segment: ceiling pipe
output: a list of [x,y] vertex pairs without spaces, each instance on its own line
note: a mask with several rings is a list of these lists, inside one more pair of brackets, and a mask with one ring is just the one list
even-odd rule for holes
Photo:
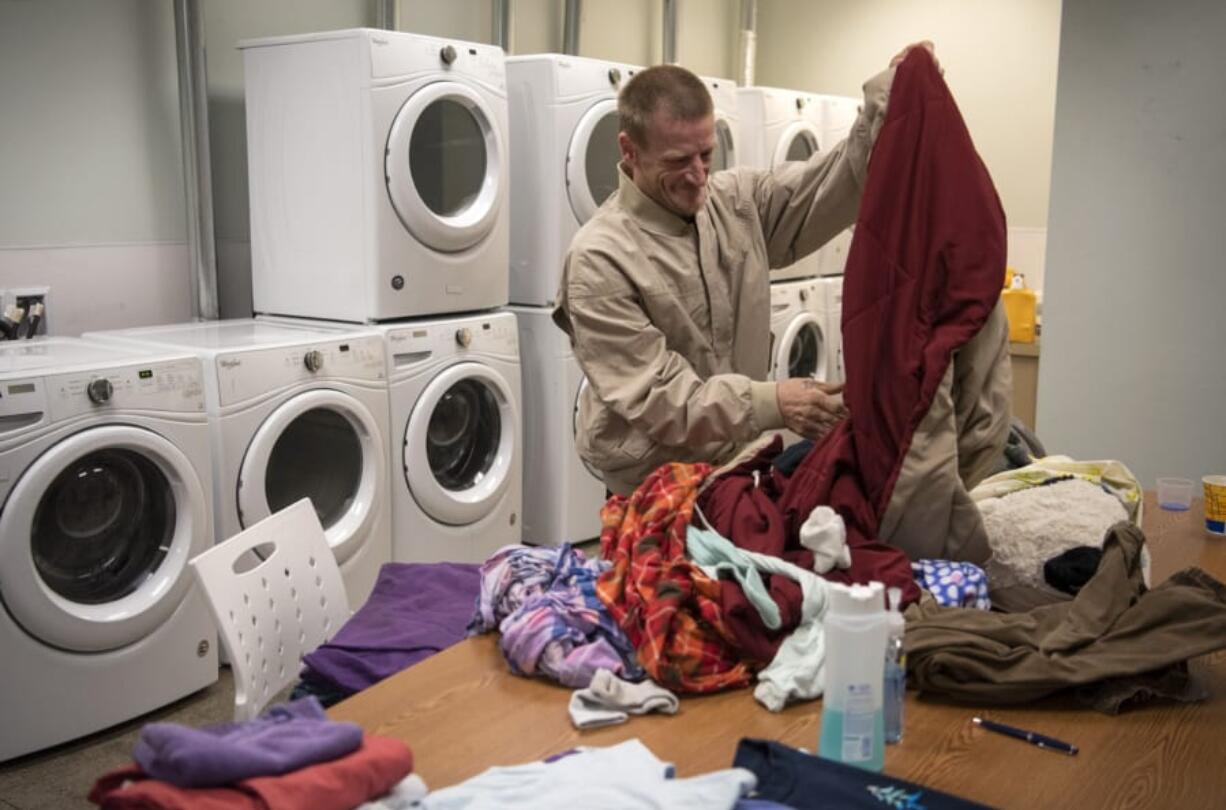
[[676,54],[676,38],[677,0],[663,0],[662,43],[662,62],[666,64],[676,64],[678,60]]
[[199,0],[175,0],[174,11],[181,134],[187,222],[187,238],[192,314],[195,319],[216,320],[219,316],[216,251],[211,180],[211,164],[208,132],[207,83],[202,9]]
[[566,0],[565,6],[563,40],[563,53],[569,55],[578,55],[579,49],[581,5],[581,0]]
[[492,41],[509,54],[512,49],[512,29],[511,4],[510,0],[493,0]]
[[739,72],[737,80],[741,87],[753,86],[755,82],[756,40],[757,16],[757,0],[741,0],[740,29],[738,43],[738,68]]

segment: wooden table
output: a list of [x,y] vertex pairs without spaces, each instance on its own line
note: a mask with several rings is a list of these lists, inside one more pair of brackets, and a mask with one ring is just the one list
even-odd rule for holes
[[[1212,696],[1202,704],[1155,703],[1111,717],[1085,709],[1066,698],[1051,698],[1025,708],[980,709],[907,694],[905,740],[887,748],[885,772],[986,803],[1006,807],[1226,807],[1226,651],[1194,661],[1193,670],[1206,681]],[[413,748],[417,770],[433,789],[473,776],[491,765],[534,761],[579,744],[605,746],[638,736],[659,758],[674,762],[681,777],[729,767],[738,740],[744,736],[776,739],[795,747],[816,748],[822,702],[805,702],[774,715],[755,702],[748,690],[683,699],[678,715],[634,717],[622,725],[580,733],[570,725],[567,709],[570,691],[547,681],[511,676],[491,635],[468,640],[335,706],[330,716],[359,723],[369,732],[402,738]],[[1147,498],[1144,525],[1152,551],[1154,583],[1185,567],[1195,564],[1226,581],[1226,540],[1205,534],[1200,501],[1187,513],[1157,510],[1151,493]],[[1081,754],[1070,758],[972,727],[969,720],[975,713],[1078,744]]]

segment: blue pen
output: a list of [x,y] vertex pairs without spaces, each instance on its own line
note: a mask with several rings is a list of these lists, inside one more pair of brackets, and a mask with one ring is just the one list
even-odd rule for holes
[[972,722],[989,730],[1027,742],[1042,748],[1057,751],[1071,756],[1078,753],[1078,748],[1074,745],[1044,735],[977,717],[973,717]]

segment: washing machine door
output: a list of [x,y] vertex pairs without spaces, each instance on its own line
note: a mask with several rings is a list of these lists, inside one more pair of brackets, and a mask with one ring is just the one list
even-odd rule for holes
[[772,167],[787,161],[803,161],[820,151],[820,136],[816,127],[808,121],[799,120],[791,123],[784,130],[776,145],[775,153],[772,158]]
[[606,199],[618,189],[620,152],[618,144],[619,120],[615,99],[609,98],[596,103],[581,118],[572,135],[567,154],[566,175],[568,196],[575,216],[580,224],[586,223]]
[[716,145],[712,157],[710,170],[712,173],[736,166],[736,147],[733,128],[730,119],[716,111],[715,120],[715,131]]
[[466,525],[479,521],[497,505],[509,485],[518,441],[516,434],[519,421],[510,386],[504,377],[490,366],[476,362],[462,362],[443,369],[426,386],[413,407],[405,427],[403,465],[406,483],[412,496],[431,519],[447,525]]
[[191,585],[187,562],[212,544],[209,509],[199,477],[188,458],[171,441],[153,431],[128,425],[106,425],[82,430],[49,447],[21,475],[0,510],[0,595],[13,618],[32,636],[49,645],[73,652],[96,652],[117,649],[141,640],[171,618]]
[[812,313],[802,313],[793,318],[788,324],[778,344],[774,361],[773,375],[776,380],[791,378],[810,378],[824,381],[828,379],[827,364],[827,348],[820,324]]
[[309,390],[290,398],[268,415],[254,434],[248,446],[241,465],[237,491],[240,524],[246,528],[305,497],[310,498],[338,562],[343,562],[354,554],[367,539],[378,508],[375,499],[386,469],[383,445],[374,416],[364,404],[348,394],[332,389]]
[[459,82],[441,81],[426,85],[406,99],[391,125],[385,153],[385,179],[391,203],[402,223],[417,240],[439,252],[457,252],[470,248],[486,237],[493,228],[505,193],[505,152],[492,109],[475,90]]
[[[574,441],[571,447],[577,447],[577,442],[579,427],[579,404],[584,392],[589,386],[588,379],[584,376],[579,384],[573,405],[572,414],[572,436]],[[591,476],[604,487],[604,479],[600,472],[589,465],[576,451],[576,454],[580,460],[583,466]]]

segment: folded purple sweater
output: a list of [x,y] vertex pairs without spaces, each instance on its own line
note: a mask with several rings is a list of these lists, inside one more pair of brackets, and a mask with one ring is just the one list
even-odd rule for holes
[[355,724],[328,720],[318,699],[309,697],[289,703],[274,705],[258,718],[246,722],[222,724],[198,729],[173,723],[150,723],[143,727],[134,750],[134,758],[144,772],[154,778],[185,788],[219,787],[253,777],[281,775],[314,764],[335,759],[357,750],[362,742],[362,729]]

